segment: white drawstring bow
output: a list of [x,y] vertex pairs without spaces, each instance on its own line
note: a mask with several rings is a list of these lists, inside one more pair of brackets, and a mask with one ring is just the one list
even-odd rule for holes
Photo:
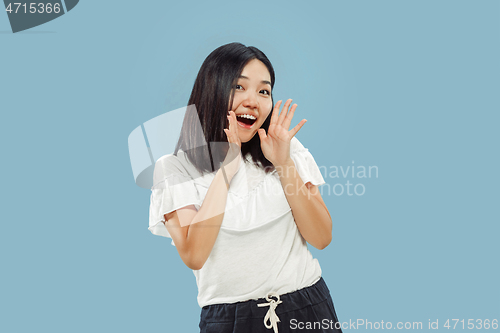
[[[282,303],[278,294],[274,292],[270,292],[266,297],[266,300],[270,303],[264,303],[258,304],[257,303],[258,307],[268,306],[270,307],[264,319],[264,323],[266,327],[266,328],[270,329],[272,327],[274,331],[274,333],[278,333],[277,322],[280,322],[279,317],[276,315],[275,310],[278,305],[278,304]],[[275,296],[278,300],[270,299],[269,296]],[[267,322],[269,319],[269,325]]]

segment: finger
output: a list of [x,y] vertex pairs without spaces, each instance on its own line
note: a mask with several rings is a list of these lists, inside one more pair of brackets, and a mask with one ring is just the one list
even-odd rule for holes
[[261,129],[258,130],[259,138],[260,136],[261,141],[266,139],[267,137],[265,130],[261,128]]
[[270,124],[276,124],[278,120],[279,109],[282,103],[282,100],[281,100],[277,102],[272,112],[272,115]]
[[230,120],[230,130],[233,134],[237,134],[237,126],[236,128],[237,122],[236,117],[234,111],[230,111],[229,122]]
[[228,142],[232,142],[234,141],[233,136],[233,135],[230,129],[224,129],[224,133],[225,132],[228,139]]
[[237,120],[236,114],[233,111],[233,121],[235,133],[235,134],[238,139],[238,132],[239,130]]
[[304,119],[291,130],[289,132],[291,135],[291,137],[294,137],[295,135],[302,127],[307,121],[308,120]]
[[229,114],[229,116],[227,116],[229,124],[228,128],[228,132],[231,138],[231,142],[234,142],[235,140],[235,135],[236,137],[237,133],[235,133],[235,127],[233,117],[233,111],[230,111]]
[[266,136],[275,137],[276,135],[275,136],[276,125],[274,124],[270,124],[270,126],[269,126],[267,131]]
[[292,101],[292,99],[288,99],[284,105],[282,110],[281,111],[277,124],[279,125],[284,123],[283,122],[288,112],[289,107]]
[[234,111],[231,111],[232,116],[231,114],[232,121],[231,119],[232,131],[234,136],[233,141],[235,143],[239,146],[241,146],[241,144],[238,133],[238,127],[236,115]]
[[229,144],[233,142],[233,141],[230,131],[228,129],[224,129],[225,135],[226,133],[227,139]]
[[297,104],[293,104],[290,111],[285,119],[283,123],[283,127],[288,131],[289,128],[294,115],[294,113],[297,107]]
[[231,116],[229,115],[227,116],[228,122],[228,128],[223,130],[225,131],[225,133],[229,136],[227,137],[231,136]]

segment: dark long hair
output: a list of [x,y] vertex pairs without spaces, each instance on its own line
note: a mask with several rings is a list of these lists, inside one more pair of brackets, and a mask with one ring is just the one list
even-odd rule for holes
[[[223,129],[228,127],[229,122],[227,118],[228,111],[233,102],[235,90],[234,88],[243,69],[250,60],[258,59],[267,67],[271,78],[271,100],[275,79],[274,70],[269,60],[263,52],[252,46],[248,47],[240,43],[234,42],[219,47],[209,54],[203,63],[199,71],[190,96],[179,139],[173,155],[177,155],[179,149],[183,150],[191,162],[201,174],[217,170],[225,157],[228,145],[227,137]],[[242,143],[241,152],[243,157],[250,153],[253,164],[264,169],[266,173],[273,171],[274,167],[270,161],[266,159],[262,152],[258,133],[256,133],[250,141]],[[268,116],[261,127],[268,132],[272,111]]]

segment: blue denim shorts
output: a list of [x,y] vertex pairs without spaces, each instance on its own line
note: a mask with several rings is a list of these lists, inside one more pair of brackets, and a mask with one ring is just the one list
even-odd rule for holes
[[293,292],[280,295],[274,295],[270,294],[265,298],[234,303],[226,303],[203,306],[200,317],[200,333],[275,333],[298,332],[302,333],[309,332],[331,332],[342,333],[329,290],[322,276],[315,284]]

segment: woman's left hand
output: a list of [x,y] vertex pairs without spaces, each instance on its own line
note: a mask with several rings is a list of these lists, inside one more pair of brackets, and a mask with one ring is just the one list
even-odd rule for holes
[[279,113],[279,107],[281,106],[282,100],[277,102],[272,112],[271,122],[267,134],[263,128],[259,129],[258,132],[260,138],[262,151],[264,155],[275,167],[283,166],[291,161],[290,154],[290,141],[306,122],[308,120],[304,119],[291,130],[288,130],[296,108],[298,104],[294,104],[288,112],[292,99],[288,99],[285,104],[280,114]]

